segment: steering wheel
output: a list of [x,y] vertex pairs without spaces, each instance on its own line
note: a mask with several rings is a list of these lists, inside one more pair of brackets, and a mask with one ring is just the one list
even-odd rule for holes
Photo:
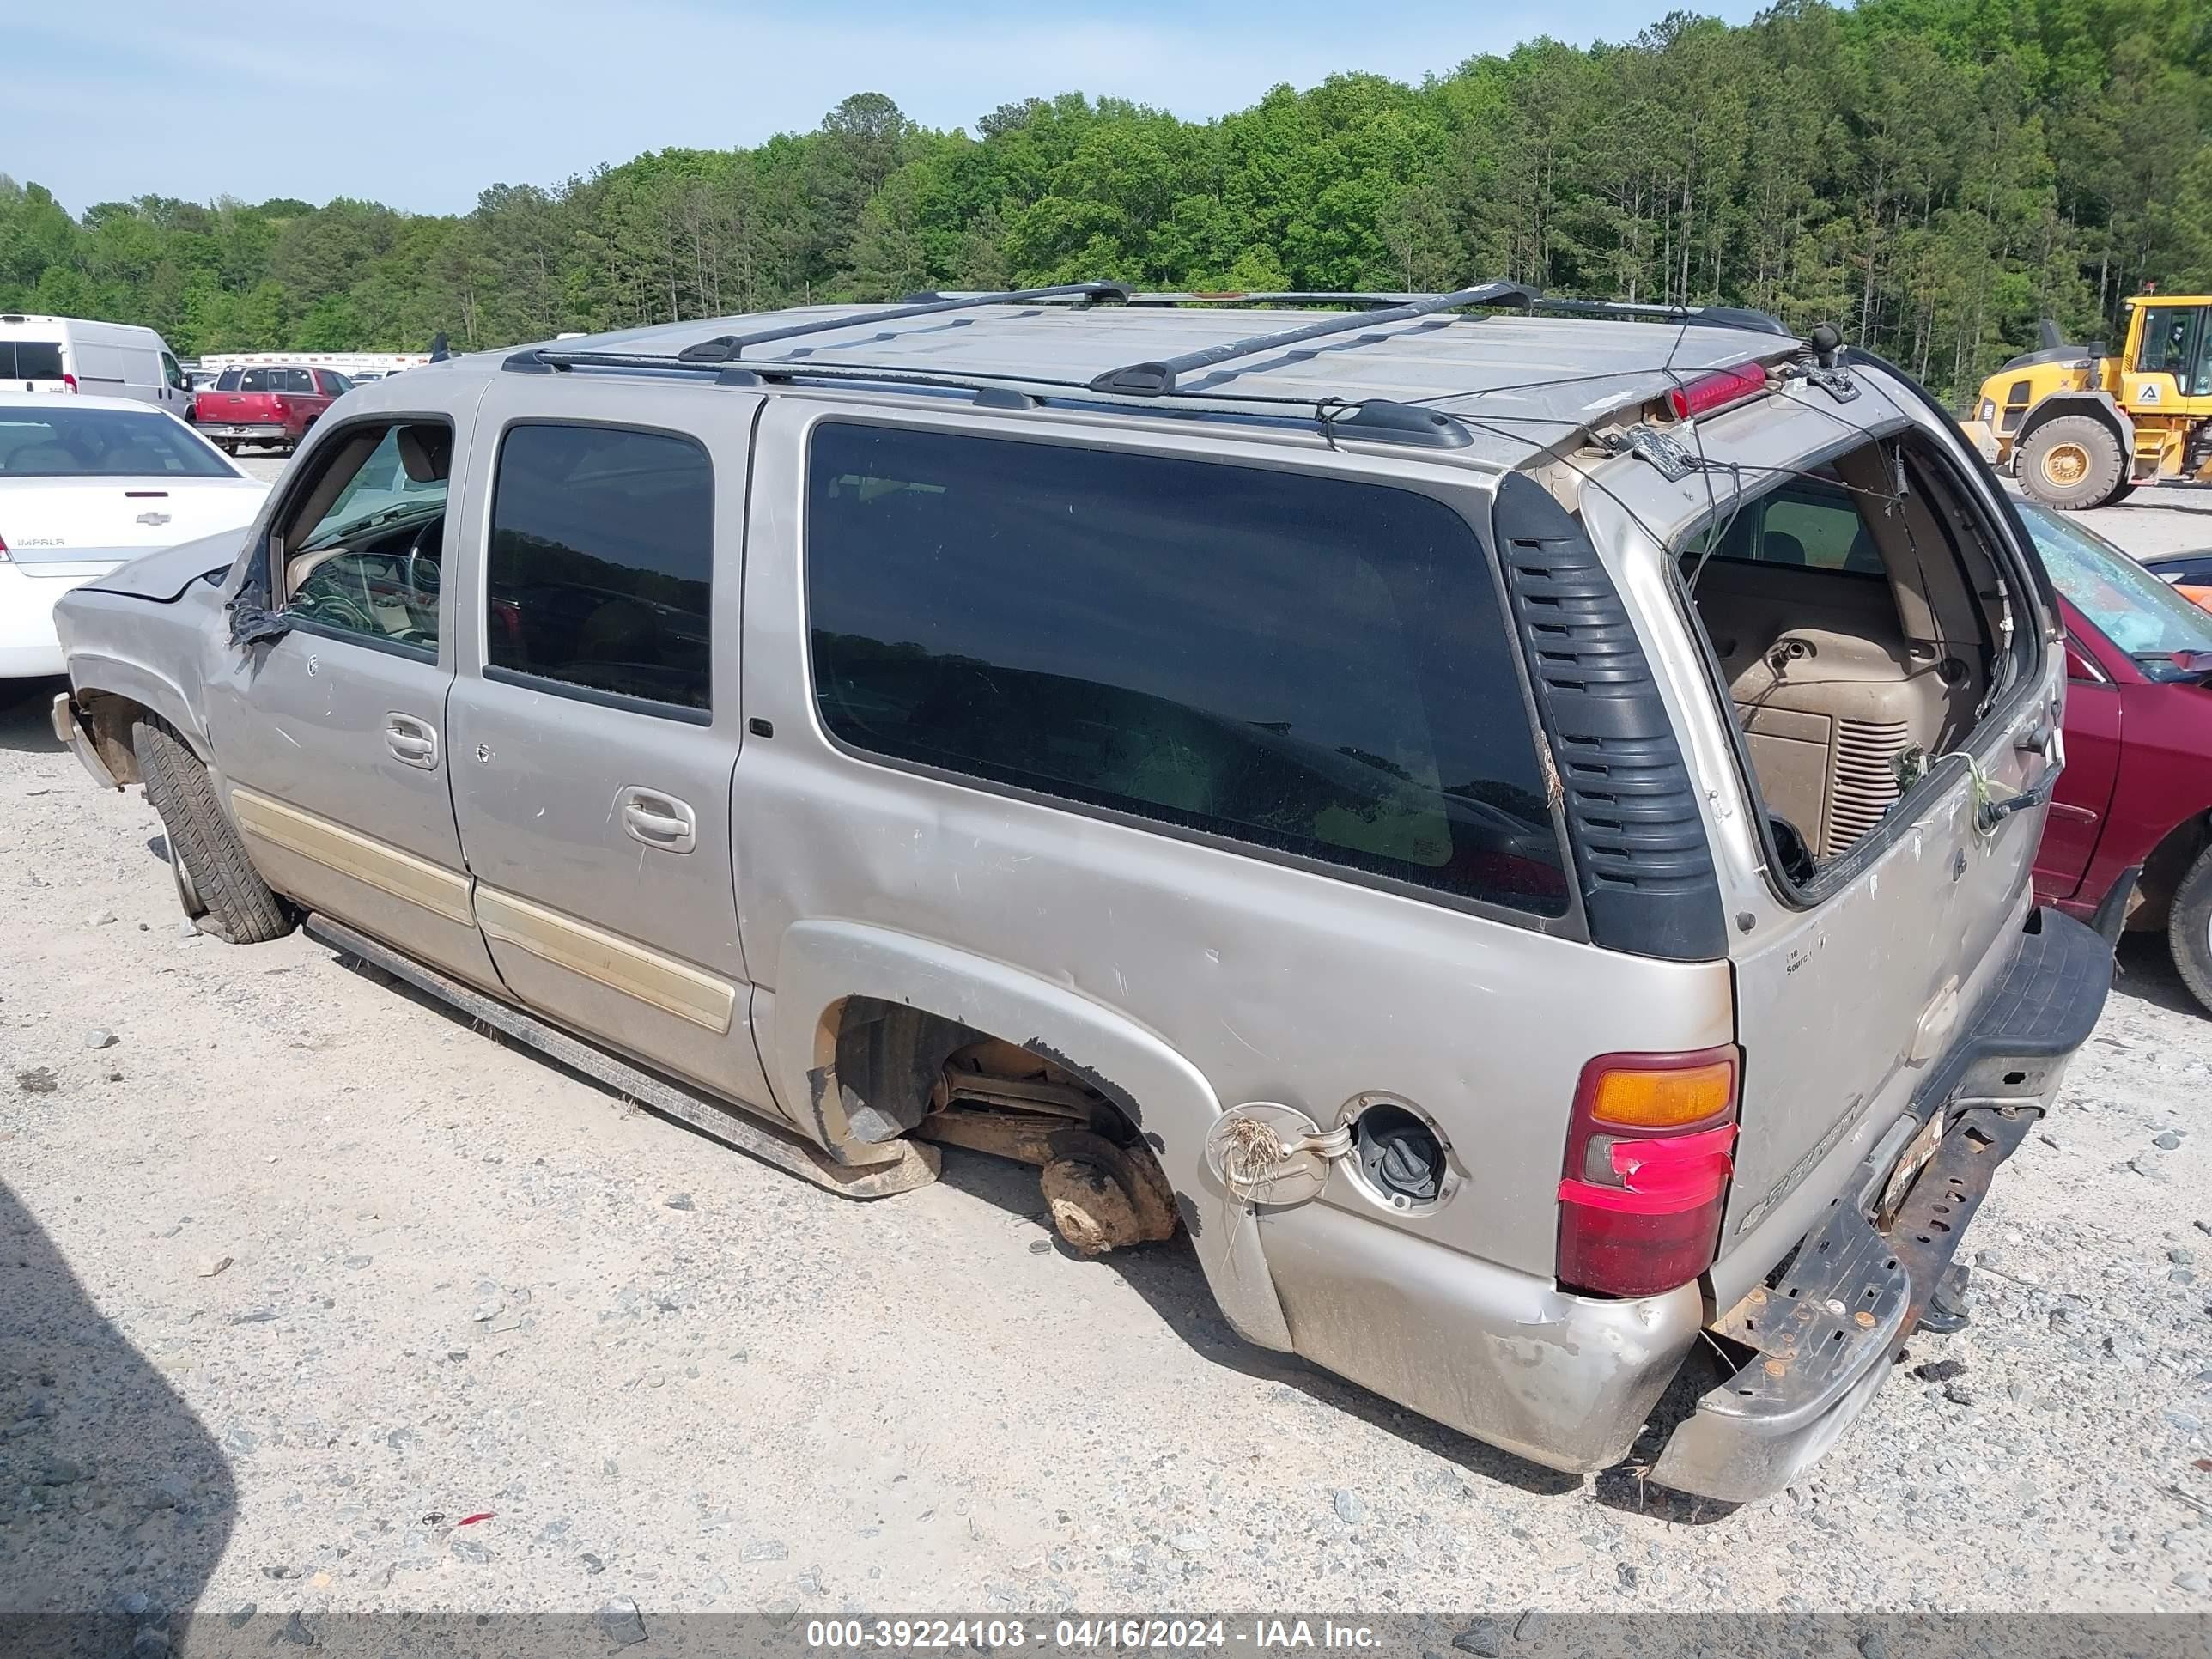
[[[434,597],[440,590],[440,554],[436,544],[442,538],[443,516],[441,513],[426,520],[409,540],[404,556],[404,579],[406,587],[415,594]],[[430,577],[426,584],[422,578],[426,570]]]

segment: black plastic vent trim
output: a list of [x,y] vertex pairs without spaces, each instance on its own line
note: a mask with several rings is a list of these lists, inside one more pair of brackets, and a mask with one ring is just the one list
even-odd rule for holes
[[1568,832],[1592,942],[1608,949],[1672,960],[1708,960],[1727,954],[1724,909],[1698,799],[1666,708],[1615,586],[1580,525],[1534,479],[1510,473],[1497,489],[1492,521],[1512,611],[1530,670],[1535,700],[1560,781]]

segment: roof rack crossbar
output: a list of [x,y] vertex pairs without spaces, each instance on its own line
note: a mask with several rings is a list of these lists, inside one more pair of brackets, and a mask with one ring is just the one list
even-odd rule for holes
[[1508,282],[1495,282],[1389,307],[1324,319],[1298,328],[1226,343],[1164,359],[1128,364],[1102,373],[1089,382],[1091,390],[1152,398],[1174,392],[1180,375],[1226,362],[1337,334],[1370,329],[1383,324],[1411,320],[1450,309],[1498,305],[1528,305],[1536,296],[1528,287]]
[[[816,333],[875,325],[910,318],[994,304],[1013,304],[1047,300],[1126,300],[1128,291],[1122,284],[1091,282],[1034,289],[999,291],[956,296],[915,295],[907,303],[882,310],[831,318],[819,318],[744,333],[721,336],[687,346],[678,355],[686,361],[715,365],[735,360],[748,348]],[[548,361],[558,362],[558,354],[548,354]]]

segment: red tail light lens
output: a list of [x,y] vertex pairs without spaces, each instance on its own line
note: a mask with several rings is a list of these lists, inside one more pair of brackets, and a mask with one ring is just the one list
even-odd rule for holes
[[1690,380],[1667,392],[1668,406],[1675,419],[1686,419],[1759,394],[1765,389],[1765,372],[1763,365],[1753,363]]
[[1582,1073],[1569,1133],[1560,1199],[1558,1279],[1569,1291],[1620,1297],[1652,1295],[1693,1281],[1712,1261],[1733,1163],[1741,1056],[1733,1046],[1691,1053],[1611,1054],[1590,1060]]
[[77,378],[72,374],[66,373],[61,377],[68,392],[75,393],[80,391]]

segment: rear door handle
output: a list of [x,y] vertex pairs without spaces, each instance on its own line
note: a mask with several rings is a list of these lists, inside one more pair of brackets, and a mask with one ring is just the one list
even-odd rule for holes
[[685,854],[694,850],[697,843],[696,817],[690,805],[661,793],[635,787],[625,787],[617,797],[625,833],[642,844],[657,849]]
[[435,729],[420,719],[394,712],[386,714],[385,732],[388,751],[401,763],[423,770],[434,769],[438,763],[438,739]]
[[2010,798],[1984,802],[1979,811],[1980,825],[1985,833],[1992,831],[2007,818],[2050,804],[2065,764],[2063,728],[2055,723],[2045,723],[2014,745],[2023,752],[2040,752],[2046,759],[2039,780],[2028,789]]

